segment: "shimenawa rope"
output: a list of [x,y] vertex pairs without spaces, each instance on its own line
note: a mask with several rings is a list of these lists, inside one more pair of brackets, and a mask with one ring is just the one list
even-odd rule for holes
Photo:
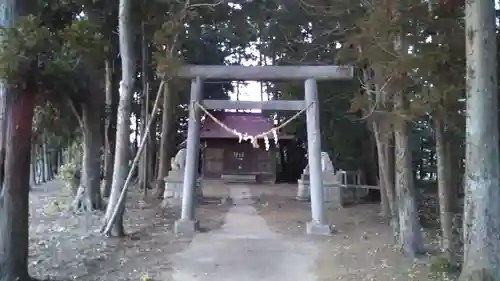
[[250,140],[254,148],[259,148],[257,140],[260,138],[264,138],[266,142],[266,146],[268,146],[268,141],[267,136],[272,134],[276,144],[277,142],[277,132],[284,127],[294,120],[309,108],[313,104],[311,103],[295,114],[287,120],[278,126],[273,128],[266,132],[263,132],[259,134],[252,136],[245,133],[241,133],[235,130],[228,127],[221,121],[214,116],[198,102],[193,103],[198,107],[217,124],[222,128],[228,132],[234,135],[239,137],[239,141],[246,140]]

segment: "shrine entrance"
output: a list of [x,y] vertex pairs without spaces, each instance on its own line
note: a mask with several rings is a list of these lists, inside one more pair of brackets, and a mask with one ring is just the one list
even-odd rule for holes
[[[311,219],[306,228],[308,234],[331,235],[331,227],[326,220],[324,202],[324,195],[321,166],[321,137],[317,88],[317,80],[347,80],[353,78],[353,68],[345,66],[215,66],[188,65],[180,67],[176,77],[192,79],[189,109],[186,161],[183,185],[181,218],[175,222],[175,233],[182,235],[193,235],[197,229],[199,224],[195,217],[195,193],[198,173],[201,120],[201,111],[210,116],[207,110],[220,109],[255,109],[275,111],[298,111],[297,115],[305,111],[306,115],[308,161],[310,177]],[[305,80],[305,100],[238,101],[218,100],[202,100],[202,89],[203,81],[211,79],[228,80],[277,81],[290,80]],[[275,134],[279,128],[273,129],[255,136],[244,135],[244,138],[248,139],[256,146],[259,140],[269,141],[267,135]],[[237,151],[234,157],[244,159],[244,155]],[[286,122],[279,126],[286,126]],[[241,139],[241,133],[233,132],[238,133]]]
[[[277,161],[278,147],[293,139],[293,135],[283,134],[274,128],[274,122],[268,117],[261,113],[247,112],[235,112],[225,111],[209,112],[200,104],[201,109],[206,111],[206,117],[203,122],[200,137],[204,151],[203,164],[203,179],[218,179],[228,183],[263,183],[272,184],[276,182]],[[259,147],[255,149],[254,145],[244,144],[240,140],[240,135],[257,136],[264,132],[274,131],[276,132],[276,138],[272,137],[267,143],[264,139],[259,139],[257,143]]]

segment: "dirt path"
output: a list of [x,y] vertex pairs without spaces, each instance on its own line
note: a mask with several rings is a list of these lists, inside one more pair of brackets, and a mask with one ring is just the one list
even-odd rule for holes
[[172,258],[174,271],[173,280],[178,281],[253,281],[257,280],[266,281],[290,280],[313,281],[318,280],[314,273],[314,263],[316,256],[319,251],[314,242],[302,239],[289,239],[271,230],[263,218],[258,214],[248,187],[244,186],[233,186],[230,190],[230,196],[234,205],[225,216],[225,223],[220,229],[207,233],[197,235],[187,249],[177,254]]
[[[196,281],[229,280],[256,280],[269,281],[280,280],[327,281],[334,280],[357,281],[369,280],[392,281],[428,281],[424,260],[417,263],[405,259],[391,248],[391,235],[386,223],[377,216],[379,204],[368,204],[328,212],[330,222],[336,226],[340,233],[327,238],[306,236],[304,224],[310,219],[310,207],[308,203],[294,200],[295,187],[288,185],[258,186],[229,186],[218,183],[207,183],[204,187],[205,201],[196,211],[203,230],[192,239],[176,238],[172,233],[173,223],[178,215],[171,211],[161,210],[155,200],[141,200],[140,191],[133,189],[128,199],[125,226],[129,236],[124,239],[103,238],[97,231],[102,213],[89,214],[76,216],[65,211],[65,205],[71,198],[65,196],[61,182],[52,182],[35,188],[31,194],[30,271],[34,277],[42,278],[51,277],[57,280],[79,280],[83,281],[112,280]],[[229,196],[234,200],[220,200]]]
[[358,281],[430,281],[427,265],[430,261],[426,258],[416,261],[407,259],[392,247],[392,234],[386,221],[379,217],[379,203],[367,203],[348,207],[338,210],[327,210],[327,216],[330,224],[335,226],[338,232],[330,237],[326,238],[319,237],[313,238],[304,235],[306,222],[311,219],[310,210],[310,203],[296,201],[294,197],[296,190],[295,186],[285,185],[276,185],[263,188],[254,188],[253,192],[258,200],[258,207],[259,213],[273,230],[286,236],[305,237],[316,242],[320,250],[314,265],[318,281],[331,281],[335,280]]
[[[168,257],[190,245],[188,241],[178,239],[172,234],[173,224],[178,214],[170,210],[164,210],[158,207],[160,202],[156,200],[142,200],[142,192],[132,188],[127,201],[127,210],[125,214],[125,226],[128,237],[122,239],[106,238],[99,234],[98,230],[101,224],[102,212],[87,214],[75,215],[67,211],[67,206],[72,200],[61,182],[53,181],[34,188],[30,195],[31,216],[30,229],[30,254],[29,267],[31,275],[38,278],[49,278],[53,280],[79,280],[84,281],[111,280],[115,281],[128,280],[133,281],[144,280],[151,281],[146,277],[153,277],[165,272],[171,272],[171,263]],[[220,227],[224,215],[228,207],[217,203],[208,202],[198,208],[199,216],[207,232]]]

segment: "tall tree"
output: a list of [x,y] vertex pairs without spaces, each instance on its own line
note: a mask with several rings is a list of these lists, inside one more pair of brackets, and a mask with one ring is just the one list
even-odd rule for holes
[[[31,150],[32,122],[37,90],[33,72],[34,68],[34,61],[29,60],[19,64],[16,69],[10,70],[17,73],[17,78],[24,77],[21,81],[10,77],[3,81],[2,90],[6,98],[5,104],[7,111],[6,125],[7,130],[0,133],[5,135],[5,174],[3,186],[0,191],[0,280],[10,281],[15,280],[26,281],[31,280],[29,275],[27,266],[29,239],[29,193],[30,185],[29,181]],[[18,21],[19,17],[27,10],[24,1],[9,0],[1,2],[0,20],[5,32],[9,33]],[[4,43],[1,47],[4,56],[7,47]]]
[[465,3],[467,73],[466,78],[466,108],[467,112],[466,123],[466,193],[464,213],[464,262],[460,280],[464,281],[477,280],[481,281],[500,280],[500,240],[498,236],[500,229],[500,177],[498,118],[497,72],[495,9],[495,0],[472,0]]
[[[130,123],[131,105],[133,97],[133,89],[135,78],[135,69],[133,37],[132,10],[132,0],[120,0],[118,20],[119,24],[119,39],[120,53],[122,65],[122,78],[119,89],[119,98],[116,139],[115,154],[113,173],[113,177],[111,193],[105,216],[105,225],[110,220],[117,205],[120,195],[125,183],[129,170],[129,161],[130,157],[129,142],[129,133]],[[124,236],[123,221],[123,214],[126,207],[122,204],[120,207],[119,213],[113,225],[110,235],[117,236]]]
[[105,90],[105,117],[103,130],[104,132],[104,151],[103,176],[103,186],[102,195],[106,198],[110,196],[113,173],[113,166],[115,143],[118,100],[118,80],[121,74],[120,72],[119,43],[118,35],[116,31],[118,24],[118,0],[78,0],[77,3],[83,7],[84,12],[91,23],[99,27],[99,33],[101,33],[105,42],[104,59],[103,71]]

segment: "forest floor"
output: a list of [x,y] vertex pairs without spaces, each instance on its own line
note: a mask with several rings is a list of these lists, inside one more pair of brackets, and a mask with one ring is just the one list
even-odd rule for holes
[[[102,216],[100,212],[75,215],[66,210],[71,198],[61,182],[53,181],[33,188],[30,196],[31,206],[30,245],[30,272],[34,277],[55,280],[138,280],[170,281],[247,280],[276,280],[327,281],[334,280],[357,281],[418,281],[429,281],[428,257],[417,260],[406,259],[396,250],[391,247],[392,237],[387,223],[378,216],[379,204],[370,203],[328,211],[329,219],[338,232],[330,237],[310,237],[305,234],[305,224],[310,218],[310,203],[294,200],[295,187],[291,185],[260,186],[256,185],[234,186],[212,182],[204,185],[205,200],[197,210],[197,216],[201,224],[201,232],[192,239],[175,237],[172,231],[177,214],[170,210],[161,210],[158,199],[144,200],[140,191],[133,189],[127,202],[125,225],[128,236],[123,239],[101,237],[98,231]],[[224,200],[230,196],[233,200]]]

